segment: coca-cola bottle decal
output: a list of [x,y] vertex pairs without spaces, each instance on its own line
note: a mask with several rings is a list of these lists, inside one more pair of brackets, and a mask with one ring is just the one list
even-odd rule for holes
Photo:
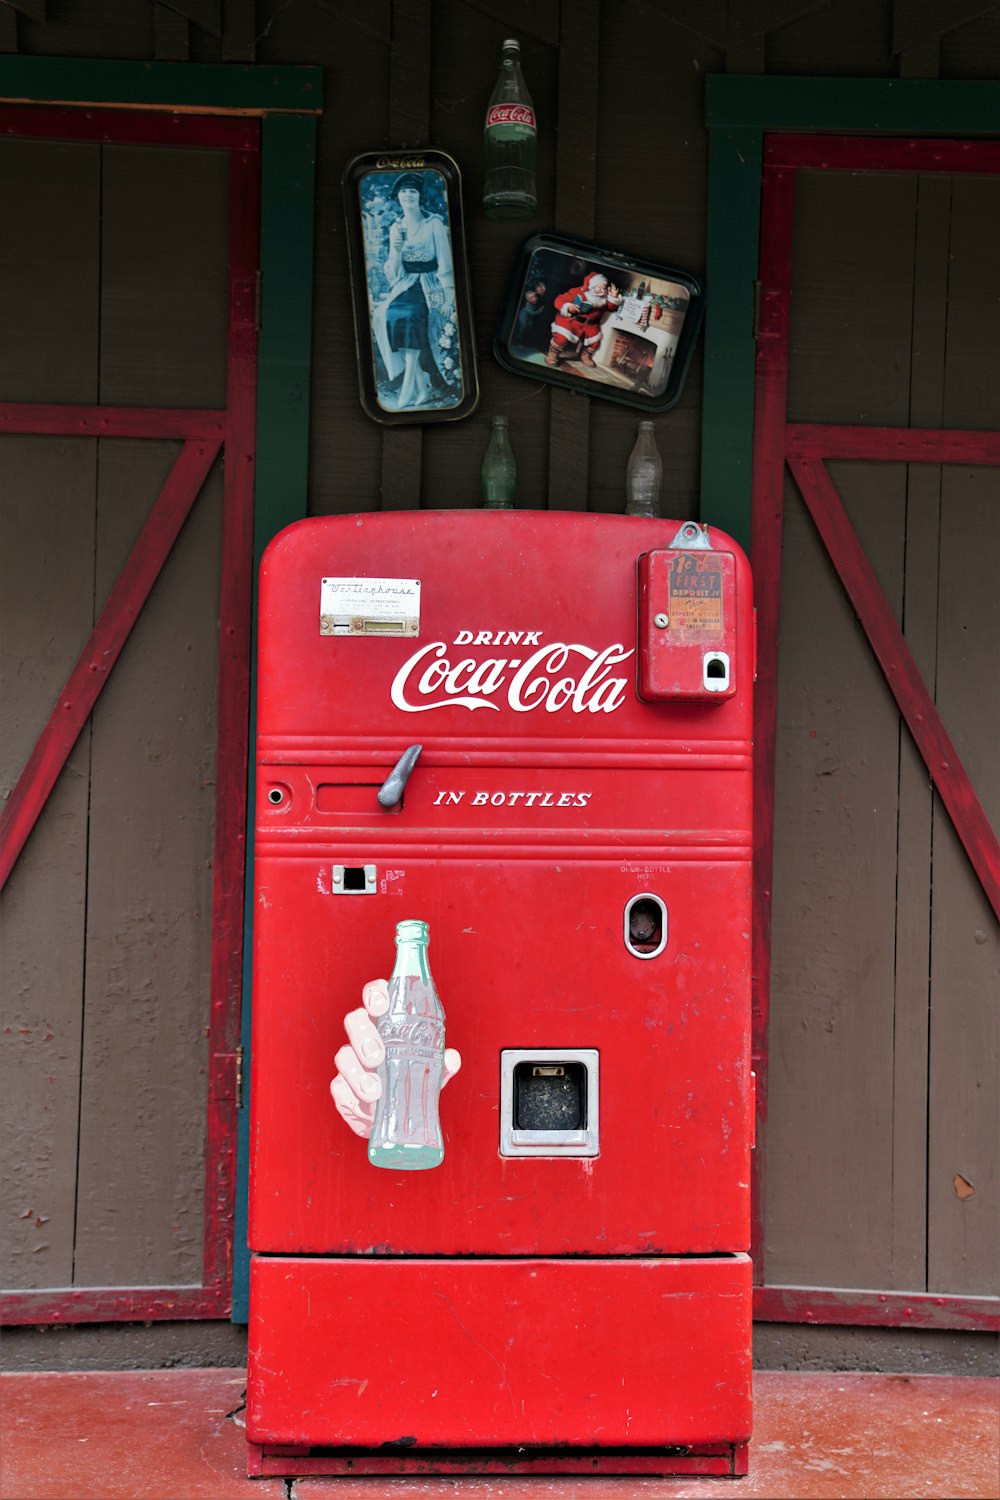
[[500,70],[488,107],[484,129],[485,161],[484,209],[491,218],[526,219],[535,213],[537,205],[535,180],[536,124],[534,109],[521,72],[519,43],[514,39],[504,40]]
[[445,1017],[430,971],[427,954],[429,934],[426,922],[407,919],[396,924],[397,957],[388,988],[388,1009],[376,1022],[386,1057],[378,1071],[383,1090],[377,1102],[368,1151],[369,1161],[375,1166],[397,1170],[431,1169],[443,1161],[444,1145],[439,1116],[439,1097],[444,1077]]

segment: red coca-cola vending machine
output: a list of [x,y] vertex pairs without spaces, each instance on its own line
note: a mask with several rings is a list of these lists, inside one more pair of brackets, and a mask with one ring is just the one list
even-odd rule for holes
[[[752,601],[748,562],[727,535],[695,523],[569,513],[445,511],[325,517],[292,525],[270,545],[261,572],[250,1223],[252,1257],[247,1426],[252,1474],[473,1471],[745,1473],[751,1402],[750,1152],[754,1103],[750,1066]],[[366,981],[391,973],[398,923],[428,923],[432,972],[462,1068],[441,1096],[444,1160],[430,1171],[378,1170],[334,1108],[329,1087],[348,1012],[358,1008]]]

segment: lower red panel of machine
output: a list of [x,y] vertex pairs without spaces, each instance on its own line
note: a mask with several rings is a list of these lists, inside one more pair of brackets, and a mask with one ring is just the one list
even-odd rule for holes
[[[252,1263],[247,1424],[252,1470],[259,1473],[367,1473],[433,1467],[443,1472],[489,1468],[514,1456],[535,1471],[740,1473],[751,1425],[751,1262],[746,1255],[675,1258],[525,1260],[343,1259],[255,1256]],[[467,1450],[492,1450],[476,1461]]]

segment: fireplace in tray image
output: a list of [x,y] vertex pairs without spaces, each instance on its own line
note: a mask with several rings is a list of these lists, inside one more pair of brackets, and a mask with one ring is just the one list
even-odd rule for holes
[[[595,367],[601,373],[635,391],[658,395],[666,388],[684,317],[684,311],[665,307],[653,297],[626,298],[623,310],[608,317],[603,324],[600,343],[595,353]],[[686,295],[682,303],[686,307]]]

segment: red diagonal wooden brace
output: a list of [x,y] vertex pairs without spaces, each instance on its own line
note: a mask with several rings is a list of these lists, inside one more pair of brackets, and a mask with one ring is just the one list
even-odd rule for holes
[[20,435],[40,434],[44,435],[63,434],[90,437],[127,437],[185,439],[224,437],[225,411],[203,409],[94,406],[75,404],[19,403],[0,402],[0,431]]
[[984,465],[1000,465],[1000,432],[984,430],[869,427],[810,424],[790,424],[785,428],[786,452],[811,459],[868,460],[883,462]]
[[187,440],[180,452],[48,720],[0,817],[0,888],[3,887],[119,655],[221,448],[220,440]]
[[822,459],[789,452],[786,459],[832,562],[865,631],[895,699],[994,911],[1000,918],[1000,845],[991,827],[874,572]]

